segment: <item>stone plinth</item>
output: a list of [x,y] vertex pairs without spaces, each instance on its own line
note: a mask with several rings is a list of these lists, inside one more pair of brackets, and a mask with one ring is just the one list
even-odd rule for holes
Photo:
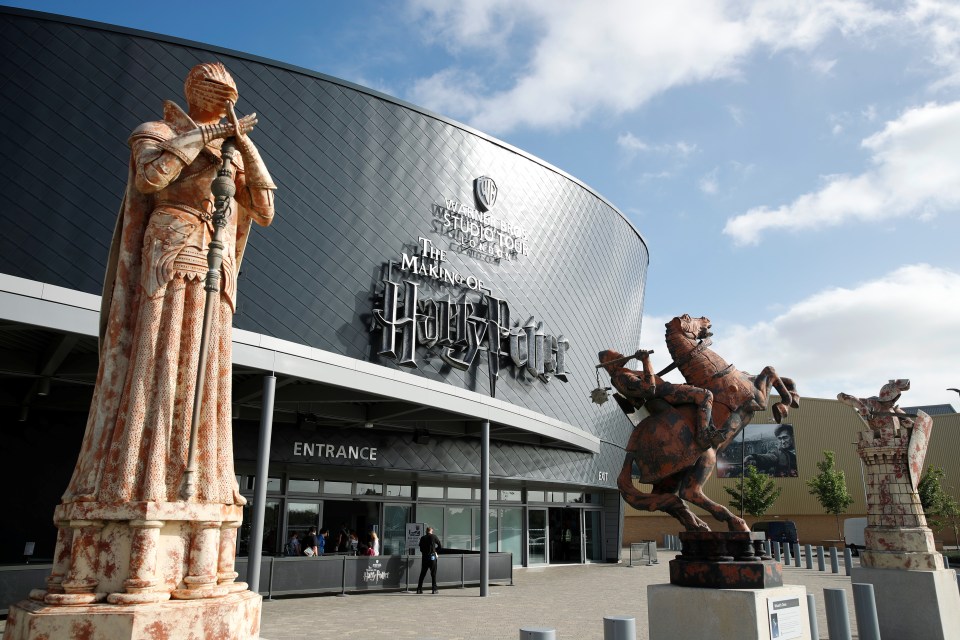
[[768,599],[798,598],[799,602],[802,630],[801,638],[807,640],[811,639],[805,587],[790,585],[766,589],[704,589],[662,584],[648,586],[647,591],[649,618],[648,626],[650,640],[714,640],[732,638],[739,640],[771,640],[768,612]]
[[73,606],[52,606],[26,599],[10,607],[3,640],[26,640],[64,638],[80,638],[87,640],[159,639],[170,640],[202,638],[224,640],[251,640],[259,637],[261,596],[247,590],[212,600],[172,600],[160,603],[133,605],[98,604]]
[[682,532],[679,536],[683,546],[682,554],[670,562],[671,584],[679,586],[721,589],[762,589],[782,586],[782,565],[772,560],[763,549],[764,534],[759,532],[698,532]]
[[865,542],[866,550],[861,553],[861,566],[882,569],[897,569],[930,571],[944,568],[942,555],[936,551],[932,532],[928,527],[901,528],[878,527],[870,526],[865,529]]
[[873,584],[880,630],[882,638],[922,638],[926,640],[955,640],[960,637],[960,594],[958,590],[956,572],[952,570],[923,571],[856,567],[851,570],[851,582]]

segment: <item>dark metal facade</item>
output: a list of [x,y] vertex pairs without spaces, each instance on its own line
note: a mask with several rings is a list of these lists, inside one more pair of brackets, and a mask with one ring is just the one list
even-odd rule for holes
[[[495,295],[509,301],[512,322],[535,317],[549,334],[564,336],[572,344],[565,357],[570,382],[543,381],[504,366],[497,385],[497,398],[573,425],[601,439],[600,455],[516,444],[496,445],[493,476],[529,478],[613,487],[630,427],[613,403],[600,407],[589,402],[596,352],[609,346],[629,350],[638,345],[648,251],[643,239],[615,208],[575,179],[514,148],[457,123],[364,88],[290,66],[173,39],[16,10],[0,9],[0,133],[5,149],[0,158],[0,186],[6,202],[0,210],[0,272],[89,293],[100,294],[106,255],[127,175],[127,136],[137,124],[160,117],[163,99],[182,100],[182,81],[191,65],[213,59],[223,61],[240,86],[240,113],[259,112],[261,121],[253,135],[277,183],[277,218],[272,228],[254,230],[241,271],[236,327],[390,367],[397,365],[377,355],[379,335],[371,330],[373,309],[379,306],[386,263],[416,251],[419,235],[448,250],[445,267],[483,280]],[[498,262],[455,250],[436,222],[435,207],[452,198],[474,206],[474,179],[493,177],[498,189],[494,214],[528,230],[527,254]],[[475,474],[479,463],[476,441],[447,440],[420,447],[398,436],[392,467]],[[422,351],[411,373],[488,395],[486,357],[465,373]],[[462,293],[426,283],[426,297]],[[598,471],[609,471],[609,478],[598,481]]]

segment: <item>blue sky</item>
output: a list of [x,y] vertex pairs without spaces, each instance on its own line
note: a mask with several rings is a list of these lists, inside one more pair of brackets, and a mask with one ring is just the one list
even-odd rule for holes
[[[655,366],[666,366],[662,324],[675,314],[708,315],[714,323],[714,348],[741,369],[755,373],[769,363],[796,380],[803,395],[833,398],[839,391],[873,396],[888,378],[910,378],[914,383],[901,404],[960,403],[948,387],[960,387],[960,65],[960,3],[950,1],[766,0],[759,2],[502,0],[190,3],[168,0],[150,11],[133,2],[38,0],[9,4],[182,37],[284,61],[371,87],[466,123],[533,154],[582,180],[627,214],[651,245],[651,261],[646,292],[643,346],[656,349]],[[627,351],[635,345],[604,345]]]

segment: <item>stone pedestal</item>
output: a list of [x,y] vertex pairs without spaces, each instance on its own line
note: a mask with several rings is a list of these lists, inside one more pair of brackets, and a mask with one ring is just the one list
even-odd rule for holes
[[10,607],[3,640],[21,640],[65,638],[82,638],[86,640],[118,640],[156,638],[167,640],[197,638],[236,640],[252,640],[259,637],[261,596],[246,590],[219,598],[203,600],[170,600],[159,603],[132,605],[97,604],[72,606],[47,605],[27,599]]
[[923,571],[856,567],[851,570],[851,582],[873,584],[880,629],[882,638],[922,638],[926,640],[955,640],[960,637],[960,594],[955,570],[945,570]]
[[760,589],[782,586],[782,565],[772,560],[763,549],[764,534],[759,532],[681,532],[679,536],[682,543],[682,554],[670,562],[670,580],[672,585],[720,589]]
[[[739,640],[771,640],[768,606],[768,599],[796,598],[799,602],[802,631],[801,639],[807,640],[811,638],[807,605],[806,591],[803,586],[791,585],[765,589],[705,589],[663,584],[648,586],[647,591],[649,617],[649,640],[714,640],[732,638]],[[895,636],[905,638],[918,636]]]

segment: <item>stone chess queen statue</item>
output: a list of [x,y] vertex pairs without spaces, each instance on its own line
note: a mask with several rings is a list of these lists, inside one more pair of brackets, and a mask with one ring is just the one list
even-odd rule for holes
[[163,104],[163,119],[136,127],[129,140],[131,151],[128,184],[112,242],[104,287],[100,326],[100,363],[93,400],[77,465],[63,502],[178,502],[187,467],[205,301],[204,280],[207,269],[207,252],[213,231],[211,185],[221,165],[221,147],[225,138],[233,136],[240,157],[234,159],[236,192],[224,231],[220,294],[212,308],[207,360],[196,445],[196,490],[190,501],[235,505],[244,503],[236,484],[232,455],[231,392],[231,332],[237,287],[237,275],[252,222],[265,226],[273,221],[273,182],[248,134],[257,122],[255,114],[225,122],[239,96],[235,82],[221,63],[197,64],[189,73],[184,86],[189,112],[169,100]]

